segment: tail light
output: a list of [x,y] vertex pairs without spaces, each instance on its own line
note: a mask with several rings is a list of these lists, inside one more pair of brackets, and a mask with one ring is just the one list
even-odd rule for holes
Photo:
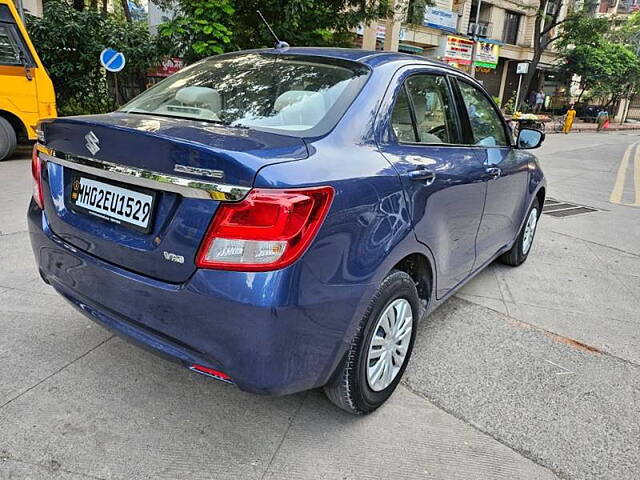
[[40,209],[44,209],[43,199],[42,178],[42,161],[38,155],[37,144],[33,148],[32,155],[32,159],[31,166],[33,182],[33,198],[35,202],[40,208]]
[[314,238],[328,211],[334,192],[331,186],[309,189],[274,190],[270,189],[254,189],[241,202],[221,204],[217,211],[199,251],[196,262],[198,267],[229,270],[258,271],[275,270],[289,265],[301,256]]

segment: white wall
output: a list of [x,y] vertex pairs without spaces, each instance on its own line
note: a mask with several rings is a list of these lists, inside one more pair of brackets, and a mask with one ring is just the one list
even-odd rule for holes
[[37,16],[42,17],[43,13],[42,0],[18,0],[14,0],[14,3],[17,9],[21,1],[24,11],[29,14]]

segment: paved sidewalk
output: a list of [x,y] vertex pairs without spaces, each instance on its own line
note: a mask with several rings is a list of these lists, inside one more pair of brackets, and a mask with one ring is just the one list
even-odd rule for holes
[[[618,131],[635,131],[640,130],[640,123],[625,123],[621,124],[612,122],[607,129],[603,130],[602,133]],[[597,123],[581,122],[574,122],[570,133],[584,133],[586,132],[593,133],[597,131]],[[562,133],[562,131],[554,131],[555,122],[551,121],[545,123],[545,133]]]

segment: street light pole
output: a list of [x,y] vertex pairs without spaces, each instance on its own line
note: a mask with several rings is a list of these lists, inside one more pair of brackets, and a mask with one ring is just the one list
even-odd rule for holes
[[477,48],[478,35],[479,25],[479,20],[480,12],[482,4],[482,0],[478,0],[477,8],[475,18],[473,30],[473,37],[472,35],[473,42],[471,56],[471,62],[470,75],[475,78],[475,72],[476,68],[475,63]]

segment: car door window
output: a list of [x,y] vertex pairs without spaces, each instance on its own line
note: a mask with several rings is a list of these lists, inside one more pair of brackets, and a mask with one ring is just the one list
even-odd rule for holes
[[488,146],[509,146],[503,122],[487,97],[477,88],[465,82],[458,82],[460,90],[468,115],[473,136],[473,141],[475,145]]
[[456,130],[449,99],[449,90],[445,76],[429,75],[424,74],[410,76],[405,83],[409,94],[415,115],[418,139],[419,143],[456,143]]
[[391,118],[391,123],[393,131],[398,142],[403,143],[415,143],[417,140],[408,97],[404,88],[402,88],[398,94],[396,99]]
[[409,77],[406,81],[396,100],[391,119],[392,127],[398,141],[403,142],[431,144],[447,144],[458,143],[457,126],[451,105],[449,90],[446,78],[442,76],[425,74],[417,74]]

